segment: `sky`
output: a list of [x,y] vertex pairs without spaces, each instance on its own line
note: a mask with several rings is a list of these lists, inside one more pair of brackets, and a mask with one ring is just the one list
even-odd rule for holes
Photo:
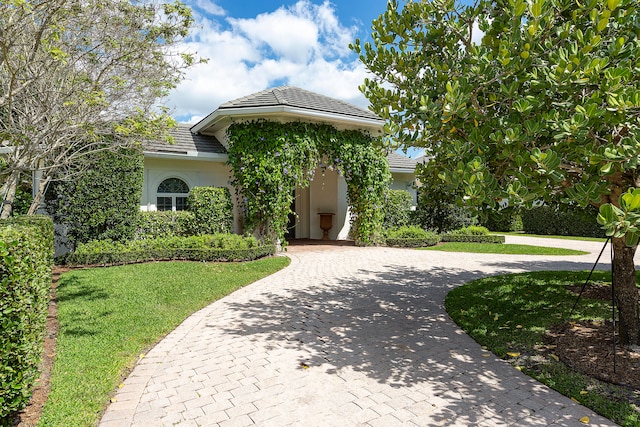
[[194,12],[197,27],[186,41],[184,49],[208,59],[208,63],[198,65],[188,71],[185,79],[170,95],[165,105],[172,109],[173,116],[180,122],[194,123],[214,110],[222,103],[266,89],[282,85],[291,85],[349,102],[366,109],[369,101],[357,90],[366,75],[366,70],[347,45],[357,38],[366,39],[370,37],[372,20],[385,11],[387,0],[292,0],[288,1],[254,0],[185,0]]

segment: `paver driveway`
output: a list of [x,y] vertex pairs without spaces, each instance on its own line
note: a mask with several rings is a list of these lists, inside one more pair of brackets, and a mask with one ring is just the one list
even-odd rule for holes
[[484,426],[580,426],[579,418],[589,415],[592,425],[615,425],[528,377],[482,349],[450,320],[442,305],[448,290],[472,279],[492,274],[543,269],[589,269],[602,245],[550,240],[543,243],[556,246],[585,247],[594,254],[574,257],[515,256],[451,253],[385,248],[326,247],[318,246],[292,247],[288,254],[292,261],[290,267],[238,291],[193,315],[149,352],[130,375],[102,419],[100,426],[353,426],[437,425]]

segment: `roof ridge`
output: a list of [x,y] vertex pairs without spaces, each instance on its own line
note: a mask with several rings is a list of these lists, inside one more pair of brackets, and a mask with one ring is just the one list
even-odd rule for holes
[[266,92],[271,91],[278,102],[278,103],[283,104],[289,105],[290,104],[288,101],[284,92],[284,90],[289,89],[289,86],[281,86],[270,89],[265,90],[268,91]]

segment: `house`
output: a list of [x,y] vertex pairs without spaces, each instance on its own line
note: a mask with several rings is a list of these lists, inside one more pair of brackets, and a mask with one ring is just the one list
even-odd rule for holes
[[[230,183],[231,169],[226,163],[228,143],[226,131],[233,122],[262,119],[274,121],[301,121],[330,124],[340,130],[358,130],[375,135],[381,134],[384,121],[373,113],[336,99],[291,86],[284,86],[266,90],[225,103],[195,125],[179,125],[173,132],[175,143],[170,145],[162,142],[147,143],[144,152],[144,182],[141,210],[179,210],[184,209],[189,188],[200,186],[225,186],[235,193]],[[332,213],[333,224],[328,237],[333,240],[342,240],[347,238],[350,222],[347,200],[347,188],[345,180],[335,171],[328,170],[323,174],[318,172],[309,187],[296,189],[293,209],[297,215],[290,225],[290,235],[295,238],[318,239],[322,237],[319,213]],[[392,152],[388,157],[389,164],[393,179],[390,188],[409,190],[415,196],[413,185],[416,161]],[[236,223],[236,231],[240,231],[240,224]]]

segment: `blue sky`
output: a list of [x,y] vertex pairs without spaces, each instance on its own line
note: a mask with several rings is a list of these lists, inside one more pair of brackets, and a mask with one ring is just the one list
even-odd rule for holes
[[366,39],[370,34],[371,21],[386,10],[386,0],[308,0],[286,1],[251,0],[185,0],[193,9],[198,27],[182,48],[209,59],[209,63],[199,65],[187,72],[186,79],[169,97],[166,104],[173,109],[173,114],[179,122],[195,122],[212,111],[224,102],[275,86],[288,84],[344,100],[365,108],[369,104],[357,89],[366,76],[366,71],[355,55],[348,48],[348,44],[357,38]]

